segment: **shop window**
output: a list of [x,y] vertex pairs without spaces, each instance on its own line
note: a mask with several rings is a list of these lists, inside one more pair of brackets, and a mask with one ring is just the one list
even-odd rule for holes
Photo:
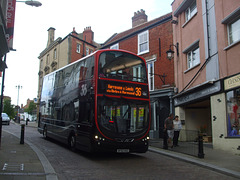
[[235,137],[238,136],[240,137],[240,130],[239,126],[240,118],[240,88],[238,89],[227,92],[226,96],[227,100],[227,128],[228,136],[232,137],[235,136]]

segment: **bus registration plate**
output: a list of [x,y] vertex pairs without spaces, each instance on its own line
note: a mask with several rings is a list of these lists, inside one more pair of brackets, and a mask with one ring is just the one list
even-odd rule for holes
[[129,153],[129,149],[117,149],[117,153]]

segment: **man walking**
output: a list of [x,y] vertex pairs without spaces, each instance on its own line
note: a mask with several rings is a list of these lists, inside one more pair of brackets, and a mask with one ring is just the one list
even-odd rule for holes
[[168,138],[167,142],[169,146],[173,147],[172,143],[171,145],[172,141],[174,132],[173,117],[173,114],[170,114],[168,118],[166,118],[164,125],[165,130],[167,133]]

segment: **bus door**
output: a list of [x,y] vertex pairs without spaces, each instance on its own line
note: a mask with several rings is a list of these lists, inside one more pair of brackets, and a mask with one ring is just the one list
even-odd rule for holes
[[77,144],[79,144],[83,147],[89,149],[90,149],[91,145],[91,141],[93,132],[92,124],[94,116],[94,109],[93,102],[91,101],[79,101],[79,122],[77,126]]

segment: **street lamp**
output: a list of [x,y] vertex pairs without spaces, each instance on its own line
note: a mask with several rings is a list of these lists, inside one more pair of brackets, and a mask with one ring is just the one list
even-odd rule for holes
[[42,3],[38,1],[27,0],[29,1],[15,1],[18,2],[26,2],[24,3],[31,6],[38,7],[42,5]]
[[[2,62],[5,62],[1,65],[3,70],[2,75],[1,93],[0,102],[0,147],[1,149],[1,145],[2,129],[2,117],[1,113],[2,115],[3,105],[3,96],[4,88],[5,72],[5,68],[7,67],[6,64],[6,55],[7,51],[4,56],[4,61]],[[27,0],[29,1],[15,1],[18,2],[25,2],[25,4],[33,6],[38,7],[42,5],[39,1],[33,1]],[[1,62],[2,60],[2,56],[0,60]],[[15,15],[15,10],[14,12],[14,17]]]
[[171,48],[171,46],[174,46],[176,48],[177,52],[177,56],[179,56],[179,44],[177,41],[176,45],[172,44],[174,45],[170,45],[169,50],[165,53],[167,53],[167,58],[170,60],[173,58],[174,52]]

